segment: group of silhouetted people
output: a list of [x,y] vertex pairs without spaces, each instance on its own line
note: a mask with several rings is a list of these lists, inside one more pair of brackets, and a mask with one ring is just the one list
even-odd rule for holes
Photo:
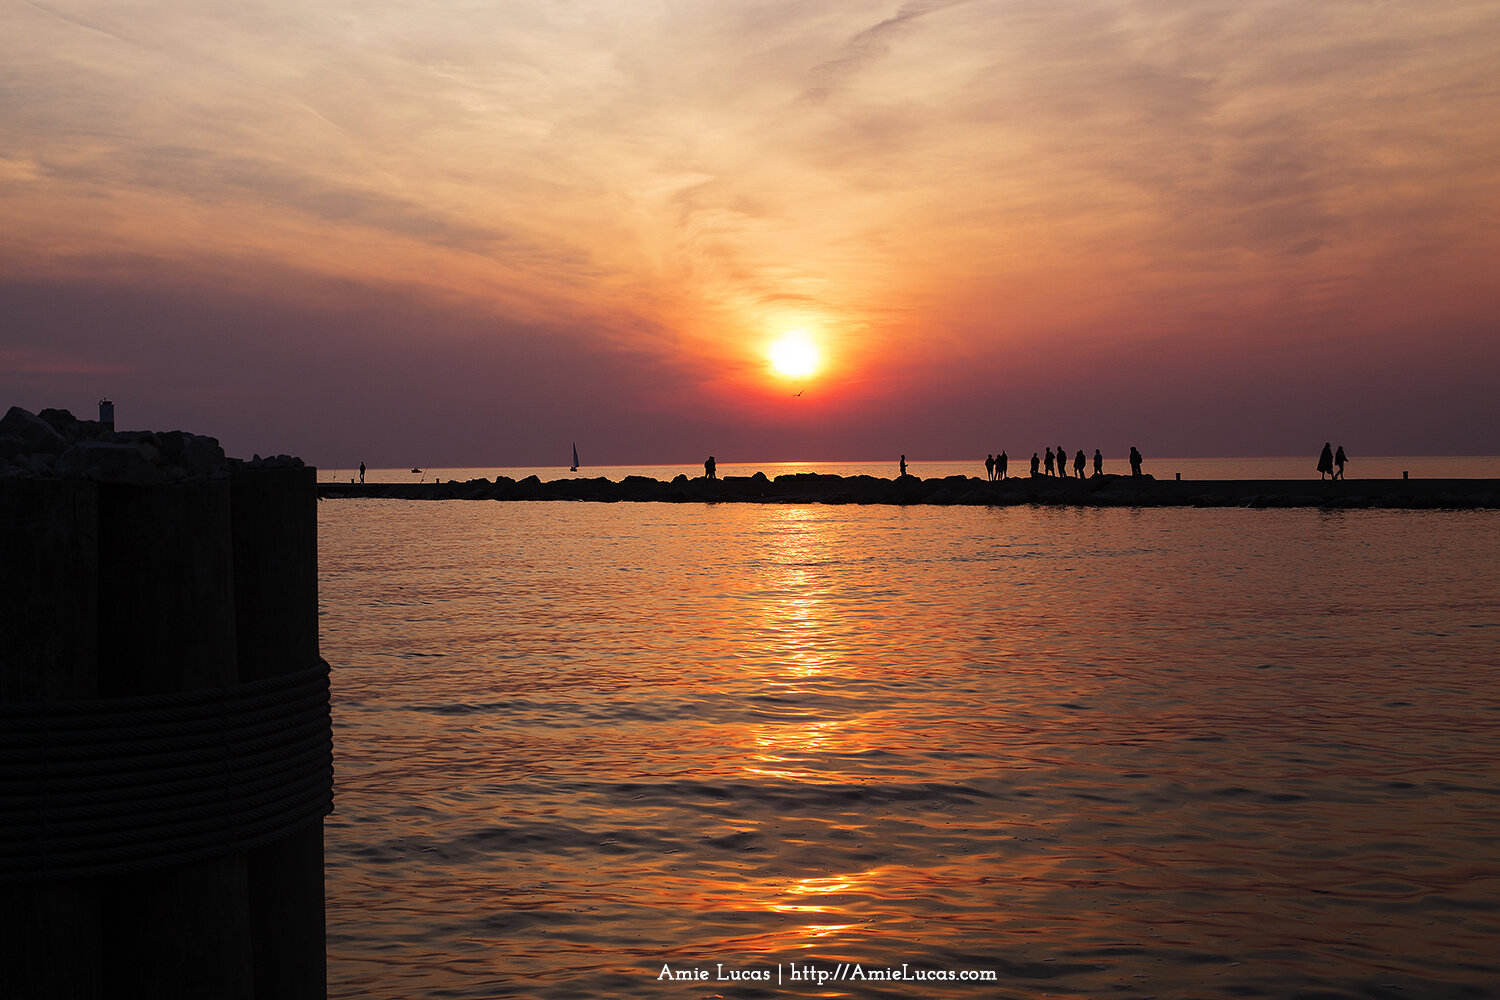
[[1335,480],[1344,478],[1344,469],[1347,459],[1343,445],[1338,446],[1336,452],[1332,448],[1330,442],[1325,442],[1317,463],[1317,469],[1320,473],[1320,480],[1326,477],[1330,477]]
[[[1031,458],[1030,473],[1032,477],[1051,476],[1068,477],[1068,452],[1060,446],[1054,451],[1051,447],[1045,448],[1045,458],[1034,452]],[[988,480],[995,481],[1007,478],[1008,456],[1003,450],[998,456],[988,455],[985,462]],[[1081,448],[1072,459],[1073,476],[1080,479],[1084,478],[1088,463],[1085,453]],[[1132,445],[1129,458],[1132,476],[1140,477],[1143,459],[1138,449]],[[1101,451],[1096,448],[1093,457],[1093,476],[1103,476],[1103,459]]]

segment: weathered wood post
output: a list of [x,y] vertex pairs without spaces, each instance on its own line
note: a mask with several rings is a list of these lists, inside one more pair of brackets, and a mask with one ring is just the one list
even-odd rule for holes
[[[237,656],[241,680],[259,680],[316,668],[319,662],[318,629],[316,522],[316,469],[298,468],[237,471],[232,477],[235,611],[241,626],[237,630]],[[257,994],[261,999],[324,997],[326,978],[322,822],[309,824],[280,840],[252,850],[247,858]]]
[[[99,609],[100,695],[111,698],[231,687],[242,679],[237,668],[230,482],[220,479],[197,483],[152,487],[106,484],[101,487]],[[237,1000],[253,1000],[248,888],[244,854],[232,853],[116,875],[104,884],[105,964],[110,996],[141,998],[209,996]]]
[[[92,698],[98,696],[96,644],[97,596],[97,486],[92,482],[15,480],[0,488],[0,704],[27,706],[48,701]],[[0,885],[0,996],[46,999],[102,996],[101,903],[97,884],[92,879],[63,882],[17,881]],[[0,739],[9,735],[0,724]]]
[[[101,445],[108,469],[123,469],[138,482],[0,478],[0,964],[0,997],[179,1000],[322,1000],[325,996],[322,818],[331,807],[332,776],[327,671],[317,652],[316,472],[293,462],[227,468],[215,442],[215,473],[141,486],[143,449],[122,460],[113,436]],[[72,452],[47,440],[64,468]],[[44,433],[7,415],[6,422],[45,439]]]

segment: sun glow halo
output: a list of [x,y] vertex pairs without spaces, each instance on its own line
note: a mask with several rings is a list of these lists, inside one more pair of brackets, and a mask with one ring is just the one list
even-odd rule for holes
[[787,334],[769,346],[768,354],[772,367],[781,375],[792,378],[802,378],[814,374],[820,366],[821,354],[816,344],[799,332]]

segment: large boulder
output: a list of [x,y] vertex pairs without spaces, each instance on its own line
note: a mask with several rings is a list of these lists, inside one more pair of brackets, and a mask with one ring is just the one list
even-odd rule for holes
[[48,422],[18,406],[12,406],[0,421],[0,454],[7,458],[22,454],[42,452],[56,455],[64,451],[69,441]]

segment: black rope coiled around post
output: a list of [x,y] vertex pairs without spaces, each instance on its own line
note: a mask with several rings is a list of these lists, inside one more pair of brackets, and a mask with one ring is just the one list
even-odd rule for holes
[[61,702],[34,702],[0,705],[0,885],[119,874],[233,853],[279,840],[330,813],[333,799],[332,736],[327,662],[317,667],[234,686],[148,696]]

